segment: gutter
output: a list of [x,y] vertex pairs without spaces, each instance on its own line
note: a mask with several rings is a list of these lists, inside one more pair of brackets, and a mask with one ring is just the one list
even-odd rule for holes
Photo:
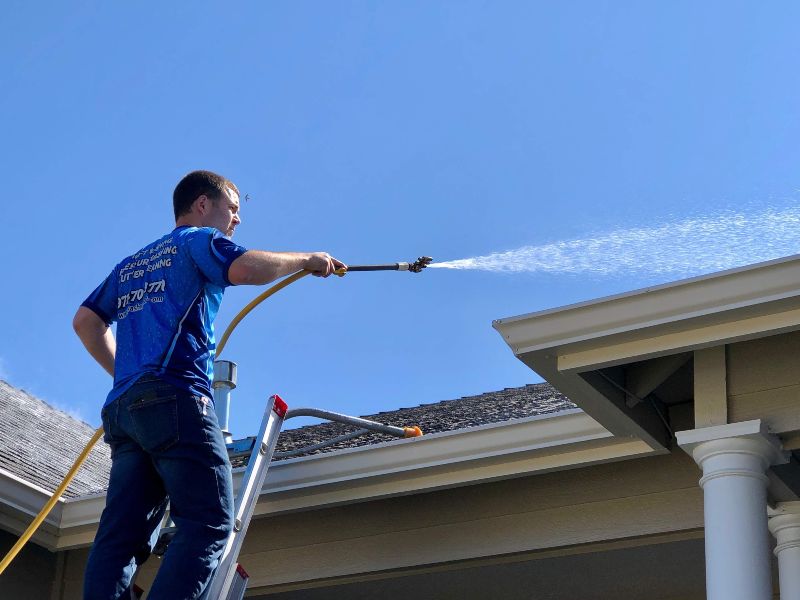
[[[0,528],[18,535],[24,532],[51,496],[52,492],[34,484],[26,481],[4,469],[0,469],[0,487],[2,494],[0,501]],[[61,499],[35,533],[32,539],[36,543],[49,549],[53,550],[57,544],[64,500]]]
[[[407,439],[273,462],[254,515],[273,515],[340,505],[467,485],[473,485],[501,479],[555,471],[653,454],[653,448],[639,439],[614,436],[579,408]],[[35,537],[35,541],[51,550],[65,550],[91,544],[105,501],[105,494],[101,493],[60,501],[47,521],[53,533]],[[12,511],[13,500],[24,493],[19,488],[9,499],[6,493],[0,501],[0,516]],[[34,515],[46,500],[48,494],[42,489],[37,498],[28,498],[28,510]],[[238,489],[245,467],[234,469],[234,489]],[[33,487],[19,480],[18,486]]]
[[[632,358],[640,359],[704,347],[723,339],[728,343],[800,328],[800,254],[788,257],[548,310],[496,320],[492,324],[517,356],[544,351],[559,354],[559,369],[580,371],[623,363]],[[604,350],[616,345],[615,350],[600,358],[595,351],[601,339]],[[670,336],[659,343],[656,338]]]

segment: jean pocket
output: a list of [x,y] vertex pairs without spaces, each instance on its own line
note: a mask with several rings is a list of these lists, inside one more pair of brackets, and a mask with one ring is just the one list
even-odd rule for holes
[[130,404],[128,407],[136,439],[143,449],[149,452],[157,452],[166,450],[179,441],[178,423],[177,396],[173,391],[159,391],[145,394]]
[[111,404],[104,406],[101,412],[101,420],[104,433],[103,440],[107,445],[120,440],[117,430],[117,423],[116,412],[118,408],[118,401],[114,400]]

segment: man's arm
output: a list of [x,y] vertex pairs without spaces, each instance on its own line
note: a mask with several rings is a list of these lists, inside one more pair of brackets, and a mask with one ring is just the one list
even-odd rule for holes
[[96,313],[85,306],[80,306],[73,319],[73,328],[91,356],[113,377],[116,343],[110,328]]
[[327,277],[339,268],[346,268],[345,264],[325,253],[304,253],[270,252],[255,250],[249,250],[233,261],[228,271],[228,278],[231,283],[237,285],[260,285],[268,283],[289,274],[303,269],[311,271],[314,276]]

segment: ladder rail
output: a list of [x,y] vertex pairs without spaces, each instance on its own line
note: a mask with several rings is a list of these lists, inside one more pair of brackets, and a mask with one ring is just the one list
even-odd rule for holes
[[[237,561],[273,457],[286,457],[307,452],[372,431],[400,437],[416,437],[423,434],[419,427],[396,427],[366,419],[314,408],[301,408],[289,410],[285,402],[277,395],[272,395],[267,402],[258,434],[245,443],[241,441],[228,443],[229,455],[242,456],[249,452],[249,460],[235,499],[234,508],[234,526],[220,557],[218,565],[202,597],[206,600],[243,600],[249,575]],[[319,444],[281,453],[275,452],[282,424],[286,419],[297,416],[310,416],[340,423],[362,427],[357,431]],[[165,549],[175,529],[173,525],[162,530],[161,554]]]
[[279,396],[275,395],[269,399],[251,454],[234,506],[234,527],[224,549],[218,566],[209,585],[209,590],[206,596],[209,600],[228,599],[230,593],[240,597],[238,590],[244,591],[244,587],[236,585],[237,567],[237,559],[260,493],[264,483],[269,465],[277,443],[278,437],[286,412],[286,405]]

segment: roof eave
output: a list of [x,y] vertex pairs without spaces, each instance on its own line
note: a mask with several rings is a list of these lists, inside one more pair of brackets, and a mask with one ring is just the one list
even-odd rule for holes
[[[0,528],[19,535],[25,531],[51,496],[50,492],[15,475],[0,468],[0,486],[4,492],[0,500]],[[34,533],[31,539],[36,543],[51,550],[56,548],[58,541],[58,534],[64,500],[60,498],[41,526]]]
[[[270,467],[269,474],[254,515],[269,515],[352,503],[485,482],[529,474],[561,470],[651,454],[654,450],[640,439],[615,437],[582,410],[575,409],[552,414],[542,415],[404,440],[275,462]],[[96,495],[69,500],[65,503],[58,542],[58,549],[90,544],[105,496]],[[234,470],[234,488],[238,487],[244,468]]]
[[792,331],[800,329],[800,255],[784,258],[555,309],[495,321],[493,325],[504,338],[516,356],[615,434],[638,436],[656,448],[665,446],[666,441],[658,432],[658,427],[643,426],[618,406],[606,399],[587,379],[588,374],[605,368],[703,348]]
[[[729,341],[800,328],[800,254],[785,258],[558,308],[494,321],[493,325],[503,337],[517,356],[540,351],[559,351],[559,370],[585,370],[590,367],[695,348],[721,341]],[[616,353],[597,363],[589,351],[599,344],[606,348],[612,344],[619,347]],[[688,330],[697,331],[695,335],[678,336]],[[665,341],[665,334],[676,334]]]

